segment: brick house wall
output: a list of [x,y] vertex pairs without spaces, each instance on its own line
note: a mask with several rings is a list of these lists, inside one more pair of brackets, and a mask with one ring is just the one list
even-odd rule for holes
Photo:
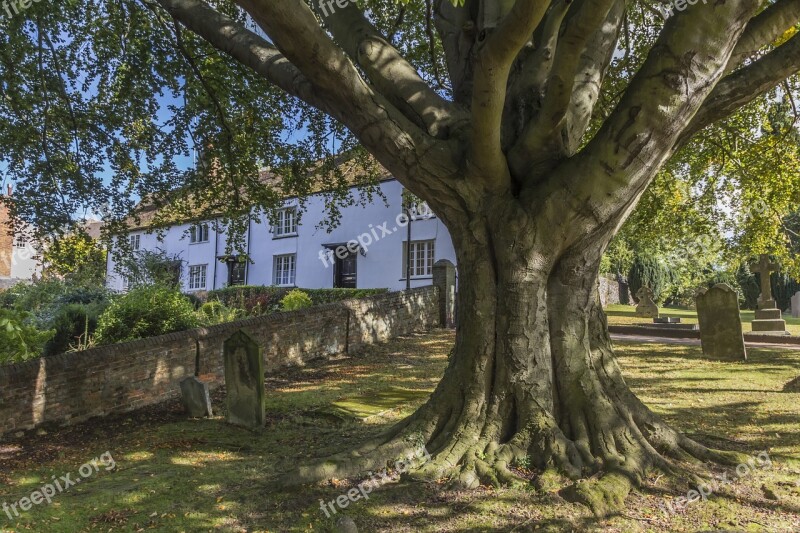
[[[0,200],[0,278],[7,278],[11,277],[11,269],[13,253],[13,235],[10,233],[11,229],[11,222],[7,207]],[[7,195],[10,196],[10,188]]]
[[195,361],[199,349],[200,375],[214,387],[224,383],[222,343],[237,330],[243,329],[263,347],[266,372],[275,373],[285,366],[301,365],[308,360],[356,352],[371,344],[385,341],[402,334],[431,329],[439,324],[438,290],[433,286],[319,306],[299,311],[275,314],[212,327],[181,332],[78,352],[68,353],[0,367],[0,433],[34,428],[45,423],[63,425],[85,420],[92,417],[129,411],[175,397],[179,394],[179,382],[195,373]]

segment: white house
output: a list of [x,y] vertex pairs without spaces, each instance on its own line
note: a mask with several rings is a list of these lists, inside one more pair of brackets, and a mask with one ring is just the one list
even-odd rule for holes
[[[183,263],[181,281],[186,292],[213,290],[232,285],[271,285],[306,288],[385,288],[397,290],[406,288],[406,270],[410,267],[411,288],[432,284],[432,265],[441,258],[456,263],[452,241],[443,223],[423,205],[411,211],[417,213],[408,224],[403,208],[403,187],[396,179],[387,179],[379,184],[387,203],[376,195],[374,201],[365,206],[342,207],[340,224],[330,233],[317,227],[324,218],[325,201],[321,194],[309,196],[300,223],[297,219],[298,203],[297,198],[285,200],[283,208],[277,213],[278,223],[273,227],[265,217],[250,225],[246,238],[246,250],[251,262],[230,261],[225,255],[227,236],[215,230],[214,219],[172,226],[162,230],[161,238],[153,228],[136,229],[128,234],[133,250],[162,250],[171,256],[177,256]],[[110,289],[124,291],[128,284],[116,272],[113,254],[109,254],[107,284]]]
[[[40,246],[33,238],[31,228],[27,226],[13,225],[5,202],[0,202],[0,289],[8,287],[22,281],[30,281],[41,274],[41,255],[39,250]],[[9,202],[12,197],[12,189],[9,184],[4,200]]]

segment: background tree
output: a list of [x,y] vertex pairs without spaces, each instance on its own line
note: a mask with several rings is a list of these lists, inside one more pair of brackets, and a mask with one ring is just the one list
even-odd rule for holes
[[[663,21],[649,4],[619,0],[516,0],[410,1],[399,5],[380,0],[328,10],[297,0],[171,0],[75,1],[55,11],[41,3],[3,24],[0,142],[7,169],[27,198],[12,208],[40,228],[61,227],[83,203],[118,226],[139,197],[186,214],[193,209],[239,213],[270,207],[280,193],[313,191],[315,176],[332,186],[330,207],[351,199],[339,193],[349,181],[336,155],[346,153],[362,168],[362,182],[375,182],[368,153],[417,196],[426,201],[450,230],[459,263],[459,327],[451,363],[433,396],[419,411],[382,437],[350,453],[302,470],[295,481],[345,475],[375,467],[390,457],[425,443],[433,457],[416,475],[438,479],[449,477],[465,486],[520,481],[509,467],[515,462],[556,469],[573,479],[593,476],[563,493],[602,512],[607,504],[618,504],[651,466],[673,474],[685,459],[726,459],[667,426],[630,392],[614,359],[595,285],[603,252],[662,167],[705,128],[732,120],[736,131],[748,131],[758,113],[736,113],[743,106],[777,98],[776,86],[795,96],[800,56],[800,2],[793,0],[697,3]],[[182,171],[175,156],[188,156],[191,147],[204,149],[198,166]],[[265,165],[284,178],[280,190],[265,185],[258,172]],[[696,168],[709,168],[712,153],[698,149],[685,160]],[[734,184],[711,176],[708,191]]]
[[102,243],[92,238],[84,232],[75,232],[53,240],[44,247],[43,255],[44,275],[59,277],[73,284],[85,286],[103,285],[105,281],[107,263],[106,262],[106,251]]

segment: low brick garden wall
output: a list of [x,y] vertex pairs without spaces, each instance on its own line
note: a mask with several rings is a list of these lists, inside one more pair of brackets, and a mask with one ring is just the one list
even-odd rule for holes
[[63,354],[0,367],[0,434],[34,428],[45,423],[68,424],[99,416],[129,411],[175,397],[179,394],[179,381],[195,373],[196,358],[199,358],[199,374],[214,387],[224,382],[222,343],[237,330],[243,329],[263,347],[266,372],[274,373],[286,366],[301,365],[308,360],[357,352],[365,346],[408,333],[428,330],[440,324],[437,287],[425,287],[318,306],[299,311],[274,314],[217,326],[186,331],[78,352]]

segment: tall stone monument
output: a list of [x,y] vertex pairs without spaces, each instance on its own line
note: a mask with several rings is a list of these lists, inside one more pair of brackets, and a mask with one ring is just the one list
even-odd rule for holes
[[262,350],[255,341],[240,329],[224,342],[223,346],[226,392],[227,422],[253,429],[259,429],[264,426],[266,417],[265,408],[264,364]]
[[720,283],[708,290],[702,289],[696,295],[696,305],[700,330],[701,343],[703,354],[711,358],[731,360],[746,360],[746,354],[738,302],[738,293],[726,284]]
[[639,302],[636,308],[635,314],[640,317],[657,318],[659,314],[658,306],[654,303],[653,298],[654,293],[649,287],[643,286],[637,291],[636,295],[639,300]]
[[777,308],[776,303],[772,296],[770,280],[770,273],[778,270],[779,266],[777,263],[770,262],[767,255],[761,254],[758,262],[750,264],[750,270],[755,273],[759,273],[761,291],[758,300],[758,308],[755,312],[755,319],[751,322],[752,331],[780,333],[786,334],[786,329],[785,322],[781,317],[781,310]]

